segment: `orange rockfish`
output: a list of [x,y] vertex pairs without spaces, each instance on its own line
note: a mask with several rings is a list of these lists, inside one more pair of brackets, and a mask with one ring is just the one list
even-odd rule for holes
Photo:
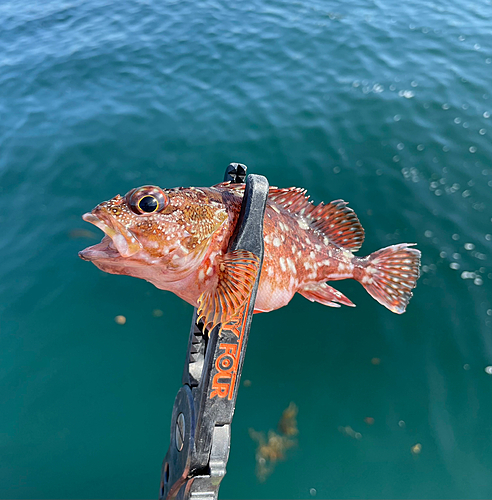
[[[154,284],[158,289],[169,290],[197,308],[207,328],[229,321],[240,309],[251,292],[259,265],[257,256],[241,249],[228,253],[228,246],[239,215],[245,185],[225,182],[209,188],[184,188],[164,189],[154,186],[144,186],[132,190],[123,197],[119,195],[101,204],[82,218],[107,233],[101,242],[80,252],[80,257],[93,262],[100,269],[108,273],[128,275],[144,279]],[[359,281],[373,298],[393,312],[404,313],[419,275],[420,251],[405,243],[384,248],[364,257],[354,256],[364,240],[364,231],[355,213],[342,199],[315,206],[309,201],[305,190],[297,188],[280,189],[270,186],[264,221],[264,259],[254,312],[266,312],[286,306],[296,292],[310,300],[329,306],[354,305],[349,299],[325,282],[350,278]]]

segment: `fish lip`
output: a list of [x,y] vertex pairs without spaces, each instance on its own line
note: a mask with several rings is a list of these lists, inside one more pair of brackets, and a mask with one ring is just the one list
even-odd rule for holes
[[110,237],[105,235],[100,243],[86,248],[78,253],[80,258],[86,261],[99,261],[104,259],[113,261],[119,258],[121,258],[121,254],[119,252],[114,246]]
[[[91,213],[87,213],[82,216],[83,220],[94,225],[103,231],[110,240],[121,257],[130,257],[142,250],[142,246],[138,240],[131,231],[116,221],[109,217],[105,217],[101,214],[96,215],[93,210]],[[99,245],[95,245],[86,249],[79,253],[82,259],[89,260],[85,258],[89,255],[85,250],[93,249]],[[106,239],[107,248],[101,248],[102,251],[109,249],[109,241]],[[105,241],[104,237],[101,243]]]

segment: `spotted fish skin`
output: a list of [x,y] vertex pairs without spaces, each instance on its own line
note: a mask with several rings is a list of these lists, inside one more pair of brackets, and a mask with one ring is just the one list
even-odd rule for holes
[[[259,267],[258,259],[248,252],[240,251],[229,253],[228,248],[240,211],[244,188],[243,184],[222,183],[209,188],[185,188],[163,189],[151,185],[132,190],[124,197],[118,196],[97,206],[90,214],[85,214],[84,219],[102,229],[106,234],[101,243],[79,252],[82,259],[91,261],[102,270],[114,274],[123,274],[145,279],[161,289],[171,291],[197,308],[208,328],[228,320],[236,314],[250,293]],[[281,189],[270,187],[264,219],[264,258],[254,312],[266,312],[286,306],[296,292],[311,300],[330,306],[355,305],[347,298],[325,282],[351,278],[358,280],[376,300],[395,313],[404,313],[419,275],[420,253],[411,243],[387,247],[363,258],[355,256],[364,239],[364,231],[355,213],[341,200],[315,206],[309,200],[304,189],[294,188]]]

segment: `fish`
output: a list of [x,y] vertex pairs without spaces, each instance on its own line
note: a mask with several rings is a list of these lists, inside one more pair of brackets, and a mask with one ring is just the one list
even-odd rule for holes
[[[209,332],[217,325],[228,323],[238,314],[252,291],[260,266],[258,256],[245,250],[227,251],[239,216],[245,185],[224,182],[210,187],[190,187],[164,188],[148,185],[132,189],[124,196],[118,195],[99,204],[82,218],[106,233],[101,242],[79,252],[79,256],[107,273],[131,276],[149,281],[159,289],[170,291],[198,309],[198,316]],[[364,241],[364,230],[355,212],[341,199],[315,205],[309,198],[305,189],[295,187],[285,188],[270,187],[264,217],[264,256],[254,309],[255,313],[272,311],[287,305],[297,292],[310,301],[333,307],[354,306],[353,302],[326,282],[347,279],[357,280],[375,300],[397,315],[405,312],[419,276],[421,252],[411,243],[396,244],[376,251],[365,257],[355,256]]]

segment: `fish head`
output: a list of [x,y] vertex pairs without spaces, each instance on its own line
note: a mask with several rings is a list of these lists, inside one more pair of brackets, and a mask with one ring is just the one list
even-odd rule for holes
[[119,195],[98,205],[89,213],[83,214],[83,219],[101,229],[106,234],[100,243],[82,250],[79,255],[82,259],[90,261],[104,271],[116,274],[125,274],[144,278],[153,281],[149,276],[137,268],[153,267],[159,275],[159,279],[172,281],[178,279],[197,266],[206,253],[208,241],[228,217],[224,206],[220,200],[200,189],[190,188],[161,189],[160,187],[148,185],[133,189],[124,196]]

